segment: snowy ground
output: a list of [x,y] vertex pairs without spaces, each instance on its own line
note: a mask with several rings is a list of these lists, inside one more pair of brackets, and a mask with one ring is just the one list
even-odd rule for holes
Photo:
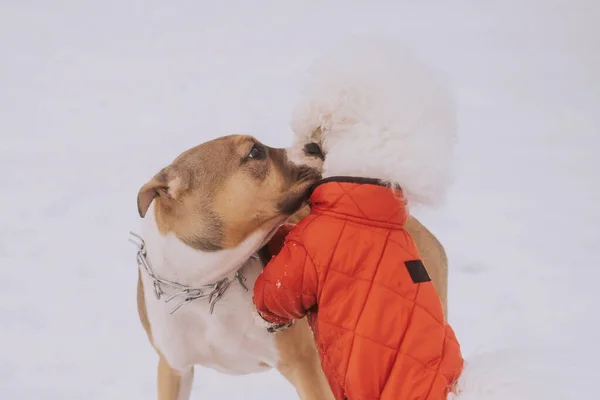
[[[600,300],[600,210],[600,161],[600,4],[596,1],[519,0],[486,2],[476,0],[401,2],[318,2],[313,0],[290,2],[219,2],[139,0],[68,1],[2,0],[0,6],[0,182],[2,186],[0,248],[0,396],[3,400],[70,399],[148,399],[154,396],[156,358],[137,319],[135,303],[136,272],[133,247],[127,243],[127,232],[138,225],[134,196],[145,181],[180,152],[207,139],[231,132],[250,132],[272,145],[289,144],[288,116],[301,75],[315,51],[350,33],[381,33],[402,38],[448,75],[458,92],[461,134],[456,181],[445,208],[417,213],[444,242],[451,260],[450,317],[467,355],[483,350],[541,348],[576,387],[568,399],[592,399],[592,386],[600,377],[600,314],[595,307]],[[276,372],[233,378],[198,368],[194,399],[295,399],[293,390]],[[586,374],[570,372],[571,367],[580,367]]]

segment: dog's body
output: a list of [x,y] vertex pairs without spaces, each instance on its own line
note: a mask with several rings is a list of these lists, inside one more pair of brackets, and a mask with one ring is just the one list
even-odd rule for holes
[[[141,274],[147,313],[154,342],[175,370],[184,371],[194,365],[199,364],[230,374],[242,374],[262,371],[277,365],[278,359],[274,336],[256,325],[251,306],[251,293],[235,280],[236,268],[228,275],[232,283],[221,300],[215,304],[214,314],[210,314],[210,303],[204,299],[195,300],[183,306],[172,314],[168,313],[175,305],[155,300],[152,277],[145,273]],[[249,290],[262,268],[261,261],[250,257],[256,250],[252,247],[256,240],[252,237],[241,243],[237,248],[212,254],[200,254],[174,237],[160,235],[151,207],[144,223],[142,232],[148,248],[148,255],[157,275],[193,287],[204,286],[225,277],[230,267],[240,265]],[[208,278],[222,267],[224,273]],[[155,262],[162,259],[169,259],[168,263]],[[242,261],[236,260],[238,254],[242,255]]]
[[[453,97],[427,68],[394,42],[365,39],[346,42],[333,48],[311,67],[303,96],[294,109],[292,121],[295,139],[288,153],[293,161],[319,167],[324,177],[341,176],[376,178],[383,182],[398,185],[406,196],[409,208],[416,204],[433,205],[443,199],[452,174],[451,162],[457,130]],[[552,361],[556,349],[552,348],[545,354],[520,350],[467,355],[464,368],[447,400],[546,399],[566,398],[556,387],[562,372]],[[420,255],[439,295],[447,318],[447,261],[443,248],[431,233],[414,218],[409,217],[405,227],[415,241]]]
[[[144,271],[140,271],[138,290],[138,308],[141,320],[151,342],[160,356],[158,375],[159,399],[169,399],[183,400],[189,398],[193,376],[193,365],[202,365],[230,375],[235,375],[266,371],[273,367],[278,368],[296,387],[305,398],[328,398],[328,386],[322,379],[311,333],[306,324],[300,322],[285,331],[276,334],[270,333],[255,319],[251,298],[253,283],[263,267],[264,260],[250,257],[242,267],[247,289],[236,282],[230,286],[211,314],[209,302],[205,300],[196,300],[182,307],[174,313],[169,314],[173,306],[155,298],[152,280]],[[192,267],[196,261],[199,265],[207,258],[198,256],[195,251],[177,241],[161,237],[158,233],[153,219],[149,218],[143,229],[150,260],[163,257],[149,249],[164,249],[168,252],[174,251],[174,263],[154,269],[157,274],[192,286],[203,280],[189,279],[195,273],[185,273],[185,267]]]
[[[171,315],[170,310],[186,296],[174,298],[167,305],[163,300],[181,291],[172,287],[161,287],[165,292],[159,300],[155,295],[156,279],[141,267],[138,289],[138,308],[141,321],[153,346],[159,355],[158,378],[158,400],[187,400],[190,396],[194,365],[203,365],[228,374],[247,374],[276,368],[293,384],[301,399],[333,399],[332,394],[322,371],[312,332],[304,318],[287,329],[273,334],[268,332],[254,311],[251,297],[254,282],[267,260],[252,258],[267,242],[278,227],[293,215],[292,222],[306,214],[306,209],[300,210],[308,189],[316,180],[315,171],[320,171],[324,162],[304,157],[296,158],[297,146],[286,151],[268,148],[252,138],[241,136],[230,136],[205,143],[184,153],[143,187],[138,194],[138,210],[144,219],[142,232],[147,248],[146,258],[156,277],[193,288],[217,283],[227,277],[230,283],[216,304],[203,297],[184,304]],[[447,264],[444,249],[432,234],[412,216],[405,225],[412,237],[446,308]],[[309,128],[308,137],[318,125],[307,117],[304,125],[297,113],[294,121],[298,145],[304,145],[302,129]],[[428,198],[429,192],[438,190],[437,184],[420,190],[408,191],[409,196]],[[417,162],[408,173],[413,182],[423,166],[423,162]],[[246,278],[240,283],[238,270]],[[327,137],[311,138],[320,141],[327,141]],[[404,159],[399,167],[407,165]]]
[[[173,314],[169,313],[173,306],[155,298],[152,279],[144,271],[140,271],[137,297],[139,316],[150,341],[159,355],[158,388],[160,400],[184,400],[189,398],[193,379],[193,365],[200,365],[233,375],[260,372],[276,367],[295,386],[302,399],[331,399],[328,386],[322,373],[311,330],[304,319],[286,330],[272,335],[255,319],[251,297],[254,281],[263,268],[265,260],[258,258],[249,258],[242,268],[248,291],[237,283],[231,285],[221,300],[216,304],[214,314],[210,314],[210,306],[207,300],[196,300],[182,307]],[[148,259],[166,259],[162,252],[174,254],[173,262],[168,265],[153,264],[156,274],[191,286],[207,282],[201,278],[194,280],[198,275],[193,266],[202,264],[203,260],[191,249],[176,239],[161,236],[156,225],[153,206],[144,221],[142,230],[148,249]],[[434,283],[440,291],[447,287],[447,264],[444,250],[435,237],[418,221],[411,217],[406,228],[415,238]],[[298,220],[305,214],[303,209],[291,219]]]
[[[294,110],[292,121],[294,142],[288,153],[294,161],[320,169],[324,178],[346,183],[364,179],[377,181],[379,185],[402,189],[397,199],[403,210],[411,210],[413,206],[438,204],[443,200],[452,172],[453,145],[456,135],[455,107],[450,94],[436,76],[407,51],[393,42],[364,40],[343,43],[329,50],[311,67],[303,95]],[[277,269],[261,281],[255,299],[257,307],[269,321],[286,321],[293,316],[311,313],[315,303],[318,310],[313,314],[316,326],[345,326],[344,331],[328,336],[324,333],[319,336],[319,346],[330,381],[336,389],[336,399],[367,392],[371,396],[383,392],[362,390],[360,382],[383,382],[403,380],[402,373],[390,363],[384,350],[371,362],[363,352],[353,365],[369,362],[370,367],[349,378],[346,369],[351,361],[356,337],[365,338],[354,331],[366,304],[373,304],[377,295],[369,291],[365,300],[351,310],[347,301],[340,310],[335,302],[339,292],[324,294],[336,285],[329,280],[328,267],[339,252],[343,265],[357,261],[349,270],[363,272],[363,256],[336,250],[344,245],[342,237],[323,238],[321,248],[313,237],[319,229],[325,230],[326,223],[316,228],[320,216],[326,215],[328,221],[352,224],[354,215],[335,209],[338,204],[346,204],[367,220],[367,199],[362,203],[351,198],[360,189],[338,185],[329,200],[323,197],[311,198],[319,212],[312,215],[310,224],[304,225],[283,252],[284,258],[278,257],[272,266]],[[435,315],[447,314],[447,265],[445,253],[435,238],[415,218],[409,218],[405,228],[415,241],[420,256],[431,278],[442,305],[440,309],[434,292],[430,298]],[[452,386],[440,385],[432,392],[433,382],[428,390],[424,385],[422,393],[400,394],[395,390],[386,394],[403,398],[436,396]],[[454,379],[459,376],[463,358],[457,348],[452,354],[447,373]],[[351,271],[332,268],[343,276],[348,286],[365,279],[365,275],[353,276]],[[393,319],[404,311],[381,307],[376,311]],[[289,267],[307,272],[305,277],[283,277]],[[304,250],[310,262],[305,264],[302,254],[295,259],[294,245]],[[429,359],[417,360],[428,365],[445,357],[432,353]],[[437,336],[420,345],[436,348],[441,344]],[[307,302],[300,305],[293,302],[299,292]],[[346,332],[349,338],[346,345],[336,342]],[[326,313],[330,319],[319,324],[320,311]],[[348,237],[346,246],[353,246],[356,236]],[[369,236],[370,226],[365,223],[364,235]],[[284,281],[281,293],[275,282]],[[369,343],[382,343],[369,336]],[[298,281],[316,283],[299,286]],[[324,211],[323,204],[333,205]],[[406,377],[414,374],[407,368]],[[419,351],[410,347],[406,352]]]
[[[194,365],[202,365],[229,374],[247,374],[276,368],[294,385],[301,399],[331,399],[329,387],[319,367],[319,360],[311,333],[305,321],[300,321],[283,332],[269,333],[255,315],[251,298],[253,283],[267,260],[254,256],[270,238],[276,229],[300,207],[305,197],[305,192],[319,176],[314,170],[288,163],[284,150],[268,148],[248,136],[230,136],[212,141],[187,151],[142,187],[138,196],[138,208],[143,219],[142,232],[146,249],[145,260],[150,265],[151,273],[140,266],[138,290],[138,307],[140,319],[159,357],[158,376],[158,399],[163,400],[186,400],[190,397]],[[160,284],[161,297],[156,296],[156,279],[196,288],[214,284],[228,277],[229,284],[215,303],[209,298],[199,298],[183,304],[171,314],[174,307],[187,296],[182,295],[165,302],[173,294],[181,294],[180,288]]]
[[[390,68],[380,57],[378,45],[367,42],[353,50],[347,47],[313,67],[315,77],[295,111],[292,124],[296,138],[294,145],[285,152],[274,149],[268,163],[248,146],[255,141],[245,137],[227,137],[188,151],[144,186],[137,197],[141,217],[148,212],[143,231],[148,251],[147,257],[158,277],[193,287],[215,283],[225,278],[231,283],[211,313],[209,299],[192,300],[170,315],[173,305],[155,297],[155,280],[141,267],[138,287],[138,306],[141,322],[159,356],[158,375],[158,400],[187,400],[190,396],[194,365],[203,365],[228,374],[245,374],[276,368],[294,385],[301,399],[333,399],[322,369],[312,334],[305,318],[285,330],[271,335],[255,315],[251,298],[254,281],[268,259],[251,257],[268,241],[275,229],[293,215],[290,222],[296,222],[309,213],[307,208],[300,209],[304,192],[314,177],[301,171],[300,165],[316,167],[325,176],[344,175],[363,176],[400,184],[411,205],[418,203],[433,204],[441,198],[448,183],[448,166],[454,134],[453,106],[442,89],[423,80],[422,70],[403,58],[397,68]],[[449,399],[547,399],[558,397],[548,386],[554,381],[548,371],[532,374],[531,367],[552,367],[552,363],[519,355],[503,358],[496,354],[477,358],[467,357],[466,367]],[[412,237],[442,302],[446,316],[448,267],[444,249],[432,233],[413,217],[409,217],[404,227]],[[306,144],[318,144],[324,152],[313,158],[306,150]],[[248,292],[237,279],[236,270],[243,273]],[[526,375],[514,365],[527,368]],[[264,163],[248,162],[249,157]],[[333,148],[334,157],[326,155]]]
[[[181,299],[175,298],[166,304],[165,299],[179,290],[166,286],[161,299],[156,299],[154,280],[147,271],[140,267],[138,290],[138,307],[140,319],[149,339],[159,356],[158,377],[158,399],[163,400],[186,400],[190,397],[194,365],[202,365],[230,375],[254,373],[276,368],[294,385],[301,399],[331,399],[332,395],[321,369],[311,330],[303,319],[281,333],[269,333],[254,313],[251,296],[253,284],[267,260],[253,256],[269,238],[273,229],[286,219],[295,208],[273,212],[266,218],[274,220],[267,223],[246,217],[255,215],[257,210],[247,210],[231,220],[211,205],[211,212],[199,212],[195,207],[187,208],[185,197],[200,195],[193,201],[198,204],[213,203],[206,199],[217,198],[221,201],[232,201],[231,210],[237,210],[253,200],[233,193],[229,196],[213,193],[228,187],[229,175],[236,172],[226,172],[224,178],[207,186],[208,192],[199,194],[197,185],[185,181],[193,174],[203,174],[193,169],[208,165],[218,167],[210,156],[208,161],[199,162],[200,166],[192,166],[213,148],[199,146],[192,155],[186,153],[141,189],[139,197],[140,214],[144,216],[142,224],[142,233],[147,250],[146,258],[156,277],[191,287],[198,287],[214,283],[228,276],[231,283],[219,301],[215,304],[213,313],[208,299],[197,299],[183,305],[172,314],[169,313]],[[445,288],[446,264],[444,251],[433,235],[415,220],[409,226],[431,271],[434,280],[439,276],[438,285]],[[193,240],[186,236],[186,230],[176,226],[181,221],[187,223],[195,218],[202,236]],[[255,206],[260,208],[277,196],[256,193]],[[211,215],[210,219],[221,220],[213,225],[219,234],[206,229],[206,218],[199,214]],[[295,213],[291,220],[299,220],[307,210],[303,209]],[[243,286],[235,277],[238,269],[245,278]],[[229,222],[239,227],[231,230],[231,236],[227,236]],[[294,191],[293,185],[281,192],[285,198],[285,191]],[[241,227],[247,232],[243,237],[238,236]],[[225,141],[244,141],[235,136]],[[200,243],[195,249],[189,243]],[[276,190],[277,185],[270,185],[270,190]]]

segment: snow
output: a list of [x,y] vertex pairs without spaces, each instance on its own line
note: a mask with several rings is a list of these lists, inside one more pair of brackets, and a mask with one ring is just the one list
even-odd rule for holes
[[[0,159],[3,212],[0,235],[0,397],[7,400],[66,399],[154,399],[156,357],[138,321],[135,302],[136,272],[134,247],[127,242],[128,231],[138,227],[135,199],[138,188],[183,150],[211,138],[233,132],[250,132],[271,145],[286,146],[291,139],[288,120],[302,74],[316,53],[335,40],[352,34],[371,33],[400,37],[448,76],[458,93],[460,132],[456,180],[445,207],[415,213],[442,239],[450,258],[450,319],[467,355],[506,349],[540,349],[569,385],[570,398],[593,398],[592,386],[600,376],[600,323],[598,313],[600,270],[600,179],[600,27],[600,5],[596,0],[424,1],[419,2],[357,1],[250,2],[146,1],[4,0],[0,5]],[[234,378],[198,367],[192,398],[234,398],[265,399],[295,398],[294,390],[275,372]]]

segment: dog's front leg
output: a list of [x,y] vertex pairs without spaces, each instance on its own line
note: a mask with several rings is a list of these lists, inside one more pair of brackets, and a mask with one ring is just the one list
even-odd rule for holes
[[193,367],[184,372],[174,370],[163,357],[160,357],[158,368],[158,400],[189,400],[193,381],[194,371]]

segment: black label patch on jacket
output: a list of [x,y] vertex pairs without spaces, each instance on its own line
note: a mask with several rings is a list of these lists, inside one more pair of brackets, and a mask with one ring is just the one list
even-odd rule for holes
[[430,282],[431,280],[425,267],[421,260],[412,260],[404,262],[413,282],[416,283]]

